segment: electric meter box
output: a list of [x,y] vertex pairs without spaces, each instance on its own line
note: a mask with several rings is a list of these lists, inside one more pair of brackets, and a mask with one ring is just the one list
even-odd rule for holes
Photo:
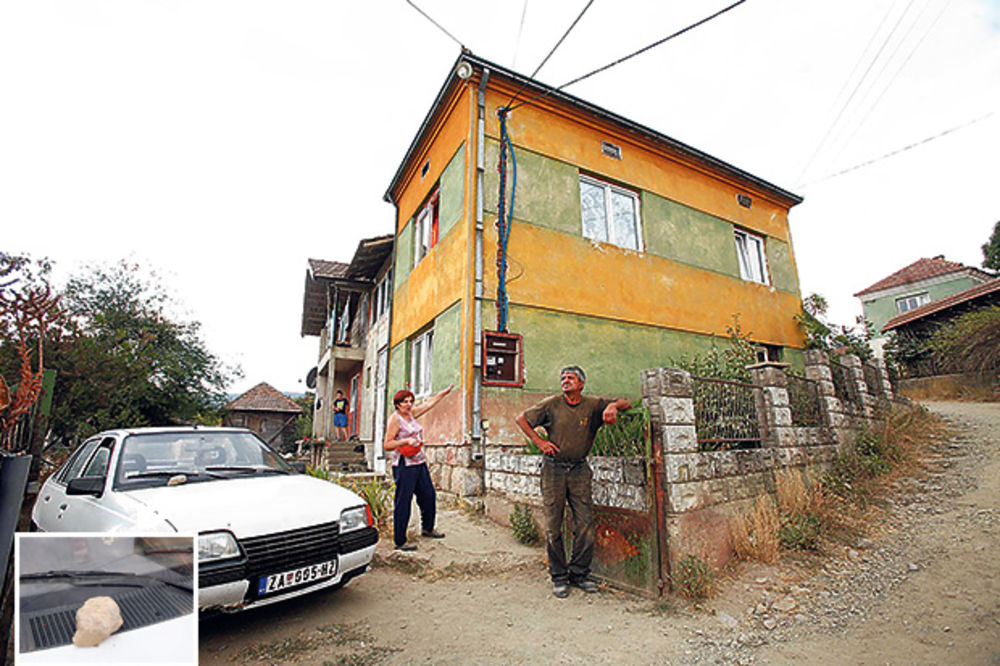
[[483,331],[483,384],[491,386],[502,386],[519,387],[523,386],[523,340],[521,335],[503,332]]

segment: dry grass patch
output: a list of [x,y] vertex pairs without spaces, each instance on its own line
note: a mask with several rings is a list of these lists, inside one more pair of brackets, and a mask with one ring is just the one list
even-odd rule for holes
[[764,494],[757,498],[748,512],[738,514],[732,517],[729,524],[731,542],[734,552],[742,559],[755,560],[767,563],[776,562],[780,544],[778,536],[780,521],[774,502],[770,495]]

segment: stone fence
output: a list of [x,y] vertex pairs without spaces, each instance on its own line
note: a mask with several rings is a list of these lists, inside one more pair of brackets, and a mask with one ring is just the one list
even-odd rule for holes
[[[893,399],[893,390],[882,362],[870,361],[867,370],[859,358],[847,355],[834,365],[823,351],[812,350],[805,352],[805,378],[820,411],[813,426],[795,425],[786,364],[766,363],[751,366],[761,438],[759,448],[707,451],[700,449],[695,418],[693,377],[686,371],[669,368],[649,369],[641,375],[642,402],[651,415],[652,450],[662,453],[664,504],[663,511],[670,566],[691,553],[718,567],[730,557],[728,518],[764,492],[775,492],[775,472],[789,468],[815,473],[825,470],[841,452],[852,446],[859,430],[877,414],[879,403]],[[485,459],[485,507],[488,516],[505,523],[514,502],[538,508],[541,503],[539,480],[541,456],[523,454],[521,445],[495,445],[488,448]],[[593,457],[595,505],[650,512],[653,499],[647,472],[647,461],[642,458],[615,458]]]

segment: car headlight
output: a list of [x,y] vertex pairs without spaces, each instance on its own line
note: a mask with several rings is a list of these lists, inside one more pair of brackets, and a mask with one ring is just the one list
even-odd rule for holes
[[369,525],[369,510],[366,504],[365,506],[351,508],[342,511],[340,518],[340,532],[342,533],[360,529]]
[[198,556],[199,563],[204,563],[233,558],[240,556],[240,549],[231,532],[221,531],[199,535]]

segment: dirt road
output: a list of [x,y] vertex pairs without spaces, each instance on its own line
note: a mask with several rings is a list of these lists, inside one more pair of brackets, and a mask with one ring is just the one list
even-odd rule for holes
[[844,549],[822,568],[788,558],[777,566],[747,565],[722,584],[719,596],[698,607],[670,599],[659,603],[609,590],[590,596],[576,590],[565,601],[551,597],[540,550],[516,546],[505,529],[444,511],[442,525],[454,547],[424,543],[410,573],[383,564],[339,592],[319,594],[235,616],[201,621],[201,663],[403,664],[614,663],[658,664],[753,663],[906,664],[1000,664],[1000,405],[937,403],[928,406],[955,424],[956,437],[938,443],[925,476],[900,485],[885,532]]

